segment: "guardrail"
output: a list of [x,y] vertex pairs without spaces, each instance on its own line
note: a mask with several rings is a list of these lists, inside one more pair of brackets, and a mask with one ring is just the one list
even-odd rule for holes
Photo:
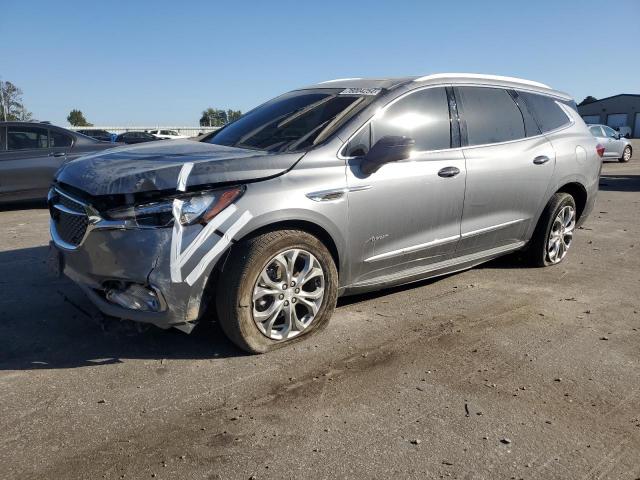
[[192,136],[196,136],[218,130],[220,127],[178,126],[151,125],[137,126],[107,126],[95,125],[88,127],[86,126],[82,127],[78,126],[66,127],[70,130],[83,130],[94,129],[105,130],[109,132],[118,134],[130,131],[168,130],[172,130],[181,135]]

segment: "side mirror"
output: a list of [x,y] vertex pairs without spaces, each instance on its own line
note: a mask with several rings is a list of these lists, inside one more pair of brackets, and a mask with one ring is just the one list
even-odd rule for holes
[[364,157],[360,167],[364,174],[369,175],[377,171],[382,166],[387,163],[403,160],[409,158],[413,147],[415,144],[415,140],[409,137],[403,136],[385,136],[375,143]]
[[621,136],[620,133],[615,133],[613,137],[614,139],[619,140],[620,140]]

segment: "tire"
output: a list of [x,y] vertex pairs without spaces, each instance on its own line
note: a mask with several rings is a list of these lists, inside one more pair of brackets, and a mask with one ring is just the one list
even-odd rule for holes
[[[220,326],[229,339],[241,349],[250,353],[264,353],[302,339],[326,326],[335,308],[338,288],[338,276],[333,257],[321,241],[309,233],[298,230],[279,230],[262,234],[239,243],[230,252],[228,260],[220,273],[215,301]],[[294,265],[286,278],[293,280],[302,278],[302,270],[309,265],[314,268],[306,275],[311,279],[303,280],[300,288],[295,288],[284,279],[290,270],[283,265],[290,265],[292,258]],[[254,321],[254,316],[264,315],[272,309],[279,312],[271,323]],[[313,294],[323,291],[322,298],[310,301],[304,289],[314,288]],[[277,292],[265,294],[254,301],[255,290]],[[313,315],[308,303],[312,303],[317,312]],[[264,283],[265,273],[270,284]],[[301,328],[306,318],[309,324]],[[292,327],[286,331],[286,324]],[[277,257],[284,260],[279,263]],[[318,265],[322,271],[317,271]],[[303,318],[297,321],[302,314]]]
[[[535,229],[527,249],[527,255],[530,264],[537,267],[545,267],[561,263],[564,259],[569,248],[572,243],[577,217],[575,200],[571,195],[562,192],[558,192],[551,197],[542,214]],[[556,223],[561,210],[564,216],[568,211],[572,211],[572,220],[570,224],[565,226],[565,230],[560,229],[561,232],[567,231],[562,236],[556,235],[558,231],[558,224]],[[558,245],[558,253],[560,253],[560,249],[564,247],[564,254],[554,256],[552,252],[556,249],[551,247],[551,236],[553,235],[561,241],[562,245]]]
[[631,146],[628,145],[624,148],[622,157],[618,158],[619,162],[625,163],[630,161],[631,159],[632,154],[632,150]]

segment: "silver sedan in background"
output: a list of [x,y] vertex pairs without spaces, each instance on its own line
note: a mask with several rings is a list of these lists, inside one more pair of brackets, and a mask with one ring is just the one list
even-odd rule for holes
[[589,125],[589,129],[592,134],[604,148],[603,159],[616,159],[621,162],[629,162],[632,156],[632,147],[629,140],[621,136],[620,134],[610,127],[606,125],[594,124],[596,125]]

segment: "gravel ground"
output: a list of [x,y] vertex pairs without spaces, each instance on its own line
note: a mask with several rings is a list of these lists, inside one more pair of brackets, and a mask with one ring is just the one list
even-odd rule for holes
[[555,479],[559,478],[640,479],[640,160],[628,164],[606,163],[597,205],[563,264],[547,269],[528,269],[511,256],[456,275],[379,293],[342,300],[328,329],[307,341],[261,357],[244,355],[227,342],[215,326],[199,326],[192,335],[154,329],[140,334],[126,323],[104,322],[75,285],[49,276],[45,262],[48,238],[47,212],[39,206],[0,211],[0,478],[183,478],[187,479],[374,478]]

